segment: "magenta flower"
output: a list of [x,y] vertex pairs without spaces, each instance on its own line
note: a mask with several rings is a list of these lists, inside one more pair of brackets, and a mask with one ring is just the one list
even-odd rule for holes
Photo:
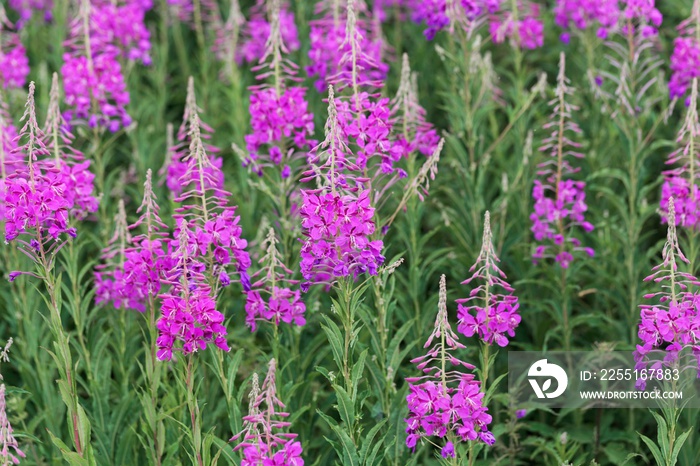
[[91,161],[84,159],[83,154],[72,147],[73,136],[68,129],[68,125],[60,111],[60,92],[58,80],[58,75],[54,72],[50,94],[50,100],[44,132],[45,136],[43,141],[46,148],[53,157],[54,169],[60,170],[65,186],[64,194],[68,205],[71,218],[82,220],[92,213],[97,212],[99,205],[99,200],[94,194],[94,180],[95,176],[90,170]]
[[467,30],[480,16],[496,13],[500,8],[501,0],[420,0],[408,1],[412,14],[412,20],[417,23],[425,23],[426,27],[424,34],[427,40],[432,40],[439,31],[447,27],[452,34],[457,26]]
[[244,290],[247,286],[247,296],[245,308],[246,312],[246,322],[251,328],[251,332],[256,330],[258,320],[272,321],[276,326],[281,322],[303,326],[306,322],[304,315],[306,308],[302,300],[299,290],[292,290],[291,286],[297,285],[298,281],[288,278],[293,274],[292,270],[288,269],[279,258],[279,253],[276,246],[277,242],[273,228],[271,228],[262,247],[266,247],[266,252],[259,262],[263,266],[247,280],[255,280],[252,284],[244,285]]
[[14,30],[14,26],[7,18],[4,7],[0,6],[0,32],[2,35],[2,41],[0,41],[0,80],[4,89],[13,88],[23,88],[30,70],[29,63],[25,48],[21,42],[19,37]]
[[142,203],[137,212],[142,214],[135,223],[129,226],[127,230],[135,230],[139,228],[146,231],[130,238],[128,246],[124,249],[123,270],[123,277],[124,293],[128,295],[127,302],[130,308],[143,312],[149,300],[157,296],[161,290],[161,284],[167,273],[176,265],[173,258],[166,251],[167,244],[164,238],[167,234],[168,227],[161,221],[158,213],[159,209],[152,185],[152,173],[149,168],[144,185],[144,195]]
[[381,253],[383,241],[371,239],[376,227],[373,219],[374,211],[370,201],[370,193],[364,184],[367,180],[358,176],[360,169],[357,162],[364,163],[364,158],[353,155],[347,144],[347,140],[331,86],[329,90],[328,119],[326,125],[326,139],[310,155],[312,167],[302,181],[310,181],[315,179],[320,188],[312,190],[301,190],[302,201],[300,212],[305,238],[301,251],[301,274],[309,282],[328,283],[339,277],[352,276],[356,278],[362,273],[376,274],[384,259]]
[[[676,27],[681,35],[674,40],[674,47],[673,52],[670,58],[670,67],[672,72],[669,84],[669,94],[672,99],[683,97],[694,79],[700,78],[700,43],[697,38],[697,29],[700,22],[700,3],[694,2],[692,7],[691,16]],[[689,105],[690,101],[686,101],[686,105]]]
[[243,430],[232,437],[230,441],[241,441],[234,447],[234,451],[243,450],[243,460],[240,466],[303,466],[305,461],[301,458],[302,448],[300,441],[295,441],[297,434],[280,432],[290,426],[289,422],[282,420],[288,417],[289,413],[280,410],[286,407],[278,398],[276,387],[276,359],[271,359],[268,366],[268,371],[260,391],[257,374],[253,375],[252,389],[249,398],[249,410],[248,415],[243,417]]
[[592,26],[597,26],[597,36],[602,39],[607,38],[610,31],[617,26],[621,12],[618,0],[558,0],[554,10],[556,24],[565,29],[572,27],[582,30]]
[[260,65],[253,69],[258,72],[257,79],[270,81],[249,88],[251,92],[249,111],[251,115],[251,124],[253,132],[245,137],[248,153],[244,160],[244,165],[251,165],[253,171],[262,176],[264,166],[279,166],[284,173],[280,173],[283,179],[292,176],[291,160],[295,155],[305,153],[317,143],[309,139],[313,135],[314,129],[313,114],[309,112],[306,100],[306,87],[289,86],[287,81],[296,81],[297,66],[284,56],[289,52],[283,32],[283,12],[280,8],[279,2],[275,1],[269,8],[270,26],[264,53],[260,57]]
[[21,155],[15,150],[17,146],[17,131],[7,110],[7,106],[4,102],[0,104],[0,220],[4,220],[5,216],[5,188],[7,175],[21,169],[23,164]]
[[[189,78],[186,103],[182,121],[177,134],[177,142],[173,142],[170,133],[168,139],[168,150],[165,162],[158,175],[165,176],[165,184],[174,197],[182,195],[185,185],[181,181],[187,172],[189,165],[187,161],[188,155],[193,142],[191,125],[194,114],[201,112],[196,102],[193,79]],[[221,150],[208,142],[213,137],[213,128],[197,117],[199,127],[198,132],[203,148],[209,155],[204,167],[205,175],[205,187],[219,190],[223,189],[224,181],[222,169],[223,165],[223,159],[215,155]],[[186,182],[191,181],[186,178]]]
[[[268,42],[275,22],[278,21],[279,37],[288,51],[297,51],[300,47],[294,12],[293,14],[287,1],[269,2],[275,3],[278,8],[278,13],[273,13],[269,8],[265,0],[257,0],[255,5],[251,10],[250,18],[243,24],[239,46],[237,51],[236,60],[239,64],[244,62],[252,64],[256,64],[263,60],[269,48]],[[277,19],[272,19],[272,15],[278,15]]]
[[[309,59],[311,63],[306,70],[309,76],[316,77],[315,86],[320,93],[331,83],[340,90],[347,86],[352,88],[356,95],[359,87],[381,88],[390,69],[382,60],[384,45],[379,33],[371,28],[371,22],[357,16],[352,2],[348,2],[348,8],[343,16],[340,11],[326,11],[323,17],[311,22]],[[323,10],[323,2],[319,2],[318,6]]]
[[111,303],[115,309],[132,308],[141,309],[141,303],[137,300],[133,299],[127,288],[124,271],[124,264],[127,245],[132,241],[128,230],[124,203],[121,199],[118,204],[118,211],[114,219],[114,233],[107,245],[101,252],[100,264],[96,266],[94,271],[95,295],[95,305]]
[[183,191],[173,199],[178,205],[173,216],[176,221],[175,238],[180,239],[182,226],[187,224],[188,236],[192,250],[189,254],[198,264],[207,264],[207,270],[197,272],[207,276],[207,285],[215,297],[220,286],[229,284],[230,278],[227,269],[234,264],[242,279],[250,265],[250,258],[246,251],[247,241],[242,238],[242,230],[239,224],[241,217],[236,215],[236,207],[229,205],[228,200],[231,194],[223,189],[223,174],[208,155],[201,131],[202,127],[199,117],[194,91],[194,82],[191,77],[188,84],[188,93],[186,111],[189,150],[182,162],[186,168],[179,181]]
[[8,175],[4,182],[5,226],[5,242],[16,241],[18,247],[37,263],[43,263],[47,256],[50,263],[64,242],[60,238],[64,233],[75,238],[76,230],[68,225],[68,216],[71,206],[66,195],[66,185],[61,172],[55,168],[54,162],[45,160],[49,153],[43,142],[44,134],[37,124],[34,100],[34,82],[29,85],[28,99],[22,119],[25,123],[18,137],[27,141],[16,149],[21,165],[19,169]]
[[177,239],[173,246],[172,256],[175,260],[174,266],[167,272],[165,282],[171,285],[170,291],[159,295],[161,306],[161,316],[156,325],[158,330],[157,347],[158,345],[157,357],[160,361],[171,360],[175,351],[180,351],[184,354],[189,354],[206,349],[207,345],[212,343],[221,350],[230,351],[226,339],[227,331],[224,325],[224,315],[216,309],[216,301],[211,297],[212,292],[204,275],[207,265],[197,260],[199,246],[196,232],[191,229],[186,220],[182,219],[178,223]]
[[[69,37],[64,45],[68,51],[63,55],[64,63],[60,71],[63,77],[66,102],[72,108],[64,114],[70,124],[75,120],[85,121],[90,127],[104,127],[115,133],[121,126],[131,125],[131,119],[125,108],[130,99],[118,58],[122,55],[131,59],[140,59],[145,62],[149,62],[146,52],[150,47],[147,37],[147,31],[143,25],[144,4],[140,1],[124,7],[124,11],[102,11],[102,8],[117,8],[114,6],[97,4],[92,6],[90,2],[82,2],[79,14],[71,23]],[[112,13],[124,16],[124,23],[111,17]]]
[[151,47],[149,31],[145,25],[145,15],[152,5],[150,1],[139,1],[127,0],[122,4],[107,2],[99,3],[95,2],[90,14],[91,46],[93,50],[109,54],[131,61],[139,61],[146,65],[151,65],[150,51]]
[[594,255],[593,249],[582,247],[580,239],[570,235],[578,226],[586,232],[594,230],[593,225],[585,220],[584,214],[587,210],[585,199],[585,182],[565,179],[579,170],[572,167],[568,159],[572,157],[580,159],[584,155],[575,151],[581,145],[571,139],[569,134],[578,134],[582,131],[575,122],[571,121],[572,113],[578,109],[566,101],[567,97],[573,93],[565,74],[565,56],[562,52],[555,98],[550,102],[553,112],[549,122],[544,125],[544,129],[551,129],[551,133],[545,140],[540,150],[549,153],[550,159],[538,165],[540,179],[535,180],[533,191],[534,211],[530,217],[533,224],[531,228],[535,239],[539,243],[533,256],[535,263],[546,257],[553,257],[555,261],[564,268],[568,268],[573,258],[572,251],[583,251],[590,256]]
[[693,80],[692,89],[684,121],[676,139],[679,147],[669,155],[666,163],[677,167],[664,172],[664,181],[661,192],[660,209],[662,213],[662,222],[667,222],[669,199],[674,199],[676,225],[686,228],[697,228],[700,224],[700,194],[697,183],[697,171],[700,167],[700,161],[695,143],[700,135],[700,121],[697,110],[698,90],[697,80]]
[[429,348],[427,354],[411,360],[424,375],[405,379],[409,384],[409,393],[406,398],[409,412],[406,431],[408,435],[406,441],[406,446],[415,452],[418,440],[424,437],[436,437],[447,440],[441,452],[443,457],[454,457],[454,443],[460,441],[465,442],[477,440],[490,445],[496,441],[487,428],[492,419],[483,403],[484,392],[480,390],[480,382],[470,373],[465,373],[455,369],[447,370],[447,364],[472,370],[474,366],[460,360],[452,355],[453,351],[464,347],[458,340],[449,323],[447,311],[447,294],[445,276],[441,275],[440,290],[437,317],[433,331],[423,348]]
[[[125,109],[130,100],[121,70],[121,66],[113,55],[103,54],[95,56],[92,62],[85,56],[73,56],[65,53],[61,73],[64,79],[64,86],[66,97],[66,104],[73,108],[64,114],[69,123],[78,120],[86,121],[90,127],[105,126],[112,132],[117,131],[120,126],[128,126],[132,121]],[[97,107],[97,114],[92,110]],[[93,107],[93,100],[97,106]]]
[[41,14],[45,22],[51,21],[52,17],[53,0],[9,0],[9,6],[19,14],[19,19],[16,27],[21,28],[31,19],[33,14],[35,11]]
[[[513,294],[514,290],[506,281],[506,276],[496,264],[500,261],[496,254],[493,246],[489,211],[485,215],[484,230],[481,250],[476,262],[469,270],[474,274],[461,284],[468,284],[475,280],[479,280],[480,284],[471,291],[468,298],[458,299],[458,331],[468,338],[476,334],[485,344],[490,345],[494,343],[502,347],[507,346],[509,337],[514,337],[516,328],[522,319],[518,313],[519,304],[517,296]],[[508,294],[499,294],[498,289],[502,290]],[[482,304],[472,304],[480,300]]]
[[[690,263],[680,249],[676,232],[674,199],[670,197],[667,214],[668,228],[667,239],[662,252],[662,263],[652,269],[652,274],[645,278],[644,281],[659,284],[659,291],[644,295],[644,299],[654,299],[656,304],[640,304],[641,316],[638,335],[641,341],[635,353],[638,369],[645,368],[648,362],[645,356],[655,350],[664,350],[667,354],[666,360],[675,360],[680,350],[688,346],[695,347],[700,344],[700,293],[696,290],[700,283],[695,276],[678,270],[678,262]],[[644,385],[643,380],[639,387],[643,389]]]
[[497,15],[490,15],[489,31],[492,36],[495,43],[503,43],[507,39],[511,41],[516,46],[525,49],[535,49],[541,47],[544,41],[544,26],[542,22],[539,18],[540,14],[539,7],[537,4],[529,2],[518,2],[518,12],[504,11]]

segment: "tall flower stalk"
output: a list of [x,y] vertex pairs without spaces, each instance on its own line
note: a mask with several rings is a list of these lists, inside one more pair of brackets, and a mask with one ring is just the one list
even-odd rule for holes
[[57,254],[67,242],[66,236],[73,237],[77,235],[76,229],[68,226],[70,204],[66,196],[59,195],[67,186],[50,158],[50,153],[43,142],[45,135],[38,125],[34,97],[35,87],[33,81],[29,87],[29,94],[22,119],[25,123],[20,132],[20,138],[26,141],[16,149],[22,153],[24,167],[6,178],[5,206],[6,210],[5,241],[15,244],[19,251],[28,256],[35,265],[34,271],[12,271],[9,277],[11,281],[24,274],[39,278],[46,288],[45,301],[50,313],[48,322],[54,341],[54,351],[52,355],[58,367],[59,373],[58,385],[64,402],[68,409],[68,420],[72,432],[73,452],[62,448],[64,455],[76,454],[89,460],[92,456],[90,441],[90,423],[79,401],[71,347],[67,333],[63,326],[61,315],[62,301],[61,274],[55,271],[55,262]]
[[682,228],[688,241],[689,256],[691,263],[697,263],[697,257],[700,252],[698,242],[698,228],[700,224],[700,190],[698,186],[698,178],[700,178],[700,158],[699,154],[700,140],[700,121],[697,110],[698,98],[698,79],[693,79],[691,87],[690,104],[687,108],[685,118],[676,138],[676,143],[680,146],[669,155],[666,163],[675,167],[664,172],[664,181],[661,191],[660,209],[662,213],[662,221],[667,222],[669,199],[674,199],[676,225]]
[[[680,353],[684,349],[693,348],[694,357],[698,357],[696,348],[700,343],[700,338],[697,334],[698,318],[697,308],[700,297],[698,290],[700,283],[696,277],[689,273],[681,272],[678,267],[680,263],[689,262],[681,250],[677,236],[674,200],[672,196],[668,201],[667,219],[668,223],[667,238],[662,251],[662,262],[652,269],[652,274],[645,278],[645,282],[653,282],[659,285],[659,291],[644,295],[644,299],[653,299],[655,304],[640,304],[641,318],[638,335],[642,342],[635,351],[636,369],[643,370],[650,366],[649,355],[661,351],[664,355],[662,367],[671,367],[679,371],[700,370],[700,364],[694,364],[689,367],[684,366]],[[658,465],[675,466],[680,449],[694,428],[680,434],[678,423],[683,408],[675,398],[668,400],[662,400],[661,414],[651,411],[658,425],[659,445],[640,433],[641,438],[650,450]],[[645,389],[646,379],[639,379],[636,384],[638,389]],[[672,378],[671,389],[677,390],[676,381]]]
[[481,342],[482,350],[482,364],[481,371],[482,387],[486,392],[486,384],[488,379],[491,359],[490,348],[494,343],[501,347],[508,346],[508,337],[514,337],[516,328],[520,322],[518,297],[513,294],[514,290],[506,280],[506,276],[498,266],[499,259],[494,249],[490,221],[490,214],[487,210],[484,219],[484,225],[481,251],[475,263],[469,270],[473,275],[461,284],[466,285],[476,281],[480,284],[471,290],[468,298],[458,299],[458,331],[467,337],[477,335]]
[[259,387],[257,373],[253,377],[252,389],[249,396],[249,414],[243,418],[244,429],[229,441],[241,441],[234,447],[234,451],[243,450],[243,460],[240,466],[263,466],[270,465],[303,466],[305,461],[301,458],[302,450],[301,443],[296,440],[298,434],[282,432],[292,424],[285,420],[290,414],[281,410],[286,406],[278,397],[276,382],[276,361],[273,357],[268,364],[268,371],[261,388]]
[[[458,335],[453,331],[448,319],[446,277],[442,275],[440,281],[438,311],[433,330],[424,347],[429,351],[424,355],[410,361],[425,375],[405,378],[409,385],[409,394],[406,398],[410,416],[406,419],[408,436],[406,440],[406,446],[415,451],[419,441],[425,440],[441,449],[442,458],[452,458],[451,465],[465,464],[459,461],[456,451],[456,443],[478,441],[491,445],[495,442],[495,438],[487,428],[492,419],[483,403],[484,393],[480,388],[480,383],[472,373],[461,372],[465,369],[472,370],[476,367],[459,359],[453,353],[466,347],[458,341]],[[430,437],[437,437],[444,440],[444,445],[434,444]],[[474,456],[470,455],[469,464],[473,461]]]
[[592,248],[583,246],[581,240],[573,234],[579,228],[587,233],[594,229],[593,225],[585,219],[584,215],[588,208],[585,199],[585,182],[573,180],[572,176],[581,169],[570,164],[572,160],[583,158],[583,154],[577,151],[582,145],[570,138],[581,133],[579,126],[572,119],[572,114],[577,108],[568,101],[573,92],[565,72],[565,54],[561,52],[555,97],[550,103],[552,114],[548,123],[543,127],[551,133],[544,141],[540,150],[549,156],[548,160],[539,164],[533,192],[534,210],[530,217],[533,224],[531,229],[538,244],[532,257],[536,263],[546,258],[552,258],[561,267],[560,278],[560,285],[562,305],[561,314],[565,350],[570,350],[571,343],[570,308],[567,279],[567,271],[575,258],[573,254],[580,251],[592,257],[595,253]]

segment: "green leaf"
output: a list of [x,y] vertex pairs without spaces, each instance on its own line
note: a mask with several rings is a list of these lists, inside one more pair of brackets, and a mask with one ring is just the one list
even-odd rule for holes
[[359,455],[358,457],[357,449],[347,432],[339,426],[333,426],[332,429],[340,439],[341,444],[343,449],[343,466],[361,466]]
[[[384,425],[386,423],[386,419],[385,419],[375,425],[367,434],[364,438],[362,446],[360,450],[359,455],[361,460],[365,466],[372,466],[373,460],[368,457],[369,449],[373,444],[374,438],[379,431]],[[379,445],[383,442],[383,438],[376,443]]]
[[368,352],[368,349],[365,349],[360,355],[358,359],[355,363],[352,369],[351,373],[351,377],[352,385],[354,389],[355,393],[351,394],[353,399],[355,399],[357,389],[361,381]]
[[343,366],[343,355],[344,353],[343,338],[340,330],[333,320],[326,315],[322,315],[325,325],[321,323],[321,328],[324,330],[332,351],[334,359],[339,370],[342,370]]
[[670,451],[668,431],[667,423],[661,415],[652,410],[649,410],[655,419],[657,423],[657,443],[665,457]]
[[352,429],[355,422],[354,400],[349,395],[344,388],[334,383],[333,388],[336,393],[338,404],[338,411],[343,422],[344,422],[348,429]]
[[658,447],[652,440],[645,436],[637,432],[641,439],[647,446],[651,452],[659,466],[663,466],[664,462],[662,454]]
[[684,432],[676,438],[671,454],[670,463],[671,466],[675,466],[682,447],[685,442],[694,429],[695,428],[691,428]]

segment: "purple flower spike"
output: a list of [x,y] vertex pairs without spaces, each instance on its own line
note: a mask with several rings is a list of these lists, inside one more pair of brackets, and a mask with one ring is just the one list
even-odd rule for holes
[[231,438],[230,441],[241,441],[234,447],[234,451],[243,450],[243,460],[240,466],[304,466],[304,461],[301,456],[303,450],[300,442],[296,440],[298,434],[282,432],[292,424],[284,420],[289,417],[289,413],[281,411],[286,407],[278,397],[276,387],[276,359],[271,359],[268,366],[268,373],[260,390],[257,373],[253,375],[252,388],[249,397],[249,404],[248,415],[243,418],[243,430]]
[[[492,234],[490,224],[490,215],[488,210],[485,214],[484,230],[481,251],[476,262],[469,270],[474,274],[461,284],[468,284],[477,279],[481,282],[477,287],[473,289],[468,298],[457,300],[459,321],[458,331],[469,338],[476,334],[487,346],[495,343],[502,348],[508,344],[508,337],[512,338],[515,334],[515,328],[519,325],[521,318],[518,312],[519,304],[513,289],[505,280],[505,275],[498,267],[499,260],[495,253],[492,241]],[[477,300],[483,301],[482,305],[472,303]],[[503,290],[507,294],[498,294],[499,289]]]
[[370,201],[370,192],[358,174],[361,170],[348,146],[341,121],[332,86],[329,86],[329,114],[326,126],[326,140],[312,152],[310,162],[313,168],[305,173],[304,181],[315,180],[322,188],[311,190],[301,189],[302,201],[300,211],[305,239],[301,251],[301,272],[304,279],[318,283],[329,283],[340,277],[351,276],[355,278],[364,273],[375,275],[384,261],[382,241],[369,239],[376,229],[373,208]]
[[660,207],[662,214],[662,222],[668,222],[669,199],[674,198],[675,216],[676,226],[693,229],[700,227],[700,192],[697,182],[697,175],[693,175],[700,167],[700,161],[695,143],[700,136],[700,120],[697,109],[698,93],[698,84],[697,79],[693,79],[689,106],[686,111],[686,117],[677,137],[676,141],[680,147],[669,155],[666,163],[670,165],[678,165],[674,168],[664,172],[665,183],[662,185]]
[[[29,92],[22,121],[25,122],[15,142],[23,141],[5,161],[3,168],[14,167],[14,171],[10,173],[3,171],[5,177],[2,181],[0,192],[3,196],[3,208],[5,224],[5,242],[11,242],[43,268],[51,268],[55,255],[65,243],[68,237],[75,236],[76,232],[69,224],[71,210],[74,206],[75,192],[69,191],[70,181],[65,179],[65,173],[56,167],[56,158],[52,158],[45,143],[46,135],[38,126],[34,98],[35,87],[33,81],[29,86]],[[57,156],[61,163],[60,150]]]
[[[363,16],[367,12],[362,3],[358,2],[359,11],[355,11],[354,2],[348,2],[348,9],[342,12],[337,2],[331,10],[324,8],[328,2],[322,1],[317,4],[317,10],[323,11],[323,17],[311,22],[309,59],[311,64],[306,69],[309,76],[316,77],[315,88],[322,93],[332,82],[339,90],[347,85],[358,87],[364,86],[381,87],[388,74],[389,66],[381,60],[385,48],[380,31],[372,27],[372,20]],[[353,70],[353,55],[355,64]]]
[[300,86],[291,86],[287,83],[296,81],[297,65],[283,56],[289,53],[284,34],[284,12],[278,0],[272,0],[268,6],[270,22],[264,50],[260,57],[260,64],[253,69],[259,74],[255,77],[263,83],[251,87],[250,108],[252,133],[245,136],[247,154],[242,154],[244,166],[249,166],[253,172],[261,175],[266,167],[278,167],[281,178],[297,178],[293,172],[294,164],[290,165],[290,159],[299,159],[317,143],[310,139],[314,131],[313,115],[308,109],[306,98],[307,88]]
[[575,181],[567,178],[580,170],[571,165],[569,159],[582,158],[583,154],[575,151],[582,145],[571,139],[571,135],[581,134],[579,126],[571,120],[572,114],[577,108],[567,102],[567,97],[573,94],[565,74],[565,54],[561,53],[560,64],[555,97],[550,103],[553,110],[550,120],[543,128],[550,131],[550,135],[545,139],[540,151],[548,153],[551,159],[539,164],[538,179],[534,181],[533,196],[535,201],[534,212],[529,216],[533,224],[531,229],[538,244],[532,258],[536,262],[544,258],[554,258],[555,262],[564,268],[568,268],[574,259],[572,252],[581,251],[590,256],[594,253],[591,248],[582,247],[580,240],[571,235],[577,227],[588,233],[594,229],[593,225],[585,220],[584,214],[587,210],[584,181]]
[[216,304],[202,271],[205,270],[205,265],[197,258],[196,234],[184,218],[178,225],[178,238],[173,245],[172,255],[177,261],[171,270],[166,274],[166,281],[172,285],[169,292],[159,295],[161,306],[161,317],[158,321],[157,356],[159,360],[171,360],[175,351],[181,351],[184,355],[206,349],[207,345],[212,343],[217,347],[225,351],[229,350],[226,340],[227,331],[224,325],[224,315],[216,309]]
[[[638,370],[647,367],[646,355],[652,351],[661,349],[667,352],[667,361],[675,361],[679,352],[683,347],[700,345],[700,313],[700,294],[697,290],[698,279],[687,273],[683,273],[678,270],[679,262],[690,263],[680,250],[676,230],[674,198],[669,198],[668,203],[668,211],[667,215],[668,227],[667,239],[662,252],[662,263],[652,269],[652,274],[644,280],[661,284],[658,292],[648,295],[648,299],[654,299],[656,304],[640,304],[641,316],[638,335],[642,343],[638,345],[635,356]],[[642,383],[639,389],[643,389]]]
[[[441,452],[443,457],[454,457],[454,441],[466,442],[478,440],[490,445],[496,441],[487,428],[492,419],[483,403],[484,392],[480,388],[480,383],[472,373],[460,372],[459,367],[474,370],[474,366],[458,359],[451,354],[455,350],[464,348],[448,322],[446,280],[443,274],[440,281],[440,289],[437,315],[433,332],[423,348],[430,348],[425,355],[411,360],[424,375],[405,379],[409,384],[409,393],[407,397],[409,416],[405,420],[407,424],[407,447],[415,451],[418,440],[422,437],[449,437]],[[447,363],[456,368],[447,370]]]
[[[256,331],[258,320],[268,320],[278,325],[282,322],[303,326],[306,322],[304,315],[306,307],[302,300],[299,290],[292,290],[292,286],[297,285],[298,281],[287,278],[294,273],[282,263],[276,246],[277,242],[274,231],[271,227],[265,242],[267,246],[266,253],[260,260],[261,268],[250,277],[246,276],[247,284],[243,283],[247,292],[247,296],[245,308],[246,312],[246,323],[251,327],[251,331]],[[252,278],[255,282],[250,284]]]

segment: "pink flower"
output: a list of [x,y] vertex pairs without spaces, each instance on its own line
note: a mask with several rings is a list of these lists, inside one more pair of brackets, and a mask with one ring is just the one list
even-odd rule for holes
[[[406,378],[410,388],[406,399],[410,416],[406,419],[407,447],[414,451],[419,437],[445,437],[450,431],[460,440],[465,442],[479,439],[485,443],[492,444],[493,437],[488,430],[488,425],[492,419],[483,403],[484,392],[480,390],[480,384],[471,373],[464,373],[454,369],[447,370],[447,364],[472,370],[474,366],[458,359],[450,353],[465,346],[458,342],[458,337],[453,331],[448,320],[445,276],[441,275],[440,290],[437,316],[433,332],[424,346],[429,349],[426,355],[411,360],[424,375]],[[454,445],[448,441],[442,449],[442,457],[454,457]]]
[[284,421],[290,414],[281,410],[286,406],[278,399],[276,387],[276,359],[271,359],[268,366],[268,371],[262,386],[262,392],[259,387],[257,374],[253,375],[252,389],[250,394],[249,413],[243,419],[243,430],[231,438],[230,441],[241,441],[233,450],[243,449],[243,460],[241,465],[256,466],[304,466],[304,461],[301,456],[302,448],[300,441],[295,441],[297,434],[292,433],[280,432],[290,426],[289,422]]
[[[492,235],[490,227],[490,215],[487,210],[485,217],[482,248],[476,262],[469,270],[474,274],[461,284],[468,284],[476,280],[481,283],[471,291],[468,298],[458,299],[458,331],[469,338],[476,334],[485,343],[489,345],[495,343],[502,347],[507,346],[509,337],[514,337],[516,328],[521,320],[518,310],[519,306],[518,299],[513,293],[513,288],[505,281],[506,277],[497,264],[500,261],[496,255],[492,242]],[[472,304],[479,300],[484,302],[479,304]],[[506,294],[501,294],[498,290],[503,290]]]

